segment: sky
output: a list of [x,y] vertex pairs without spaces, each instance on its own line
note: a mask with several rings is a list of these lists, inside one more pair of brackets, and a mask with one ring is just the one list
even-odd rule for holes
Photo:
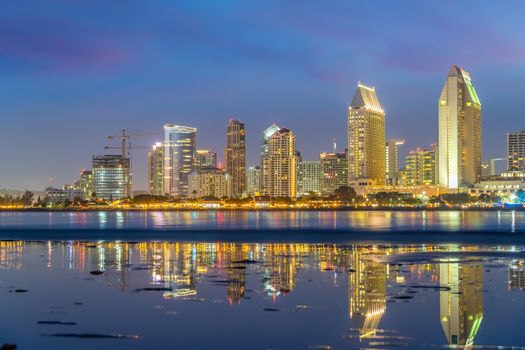
[[426,147],[437,140],[437,101],[451,64],[456,64],[469,71],[482,103],[483,113],[483,159],[505,156],[506,132],[525,129],[525,116],[522,105],[525,76],[525,1],[497,1],[344,0],[340,1],[209,0],[140,0],[20,0],[2,2],[0,14],[0,188],[41,190],[49,185],[57,187],[73,182],[81,170],[90,168],[92,154],[104,154],[108,137],[123,129],[144,131],[151,135],[133,138],[134,190],[146,189],[147,148],[161,139],[162,126],[167,123],[197,127],[197,148],[214,150],[223,159],[226,122],[231,117],[246,122],[248,165],[257,165],[262,131],[272,123],[292,129],[297,137],[297,146],[305,160],[318,159],[319,153],[331,150],[334,137],[340,152],[346,147],[347,109],[359,81],[374,86],[386,113],[386,137],[407,139],[401,154],[420,146]]

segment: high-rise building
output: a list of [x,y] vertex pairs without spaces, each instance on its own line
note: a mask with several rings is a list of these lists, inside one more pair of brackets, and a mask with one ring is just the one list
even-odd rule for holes
[[148,153],[148,183],[149,193],[153,195],[161,196],[165,194],[163,188],[164,183],[163,170],[163,165],[164,157],[163,153],[164,149],[163,144],[158,141]]
[[482,162],[481,165],[481,176],[482,178],[486,178],[491,176],[491,162],[487,161],[489,162]]
[[131,184],[130,159],[121,155],[101,155],[92,157],[93,192],[95,193],[97,198],[102,198],[109,201],[125,198],[131,196]]
[[265,181],[264,179],[268,172],[268,166],[264,163],[267,161],[268,147],[268,141],[271,136],[276,132],[281,129],[275,124],[273,124],[263,132],[263,136],[261,142],[261,149],[260,153],[261,157],[261,193],[266,195],[269,193],[265,187]]
[[264,158],[265,173],[263,178],[265,193],[272,197],[285,197],[292,198],[297,196],[297,154],[295,148],[295,143],[296,139],[294,134],[290,129],[283,128],[273,133],[267,141],[267,152]]
[[217,153],[210,150],[196,150],[196,163],[195,167],[196,169],[203,168],[207,168],[211,167],[216,168],[217,166]]
[[395,185],[397,183],[399,167],[399,161],[398,163],[399,155],[399,147],[405,143],[405,140],[395,139],[386,141],[386,146],[385,152],[386,156],[386,178],[387,184],[391,184]]
[[435,185],[437,181],[437,176],[436,171],[437,167],[436,162],[436,145],[432,145],[430,150],[424,149],[419,147],[415,150],[411,150],[406,157],[406,163],[404,185]]
[[93,194],[93,171],[89,170],[83,170],[80,174],[80,178],[78,181],[78,189],[82,191],[83,195],[83,199],[90,199],[92,194]]
[[342,186],[348,186],[348,160],[346,152],[340,153],[320,153],[320,167],[321,177],[320,181],[321,193],[324,196],[329,196],[334,194],[334,191]]
[[232,194],[231,190],[232,188],[232,180],[231,175],[220,169],[214,168],[201,168],[190,173],[189,178],[189,196],[193,198],[212,197],[221,198],[225,197],[229,198]]
[[195,169],[196,153],[196,137],[197,129],[192,127],[174,125],[172,124],[166,124],[164,127],[164,165],[164,181],[163,190],[166,194],[177,197],[184,197],[188,196],[188,175]]
[[[299,165],[300,171],[300,179],[298,182],[298,194],[301,195],[312,193],[312,192],[318,195],[321,193],[321,161],[301,161]],[[346,169],[345,172],[346,175]]]
[[249,196],[253,196],[259,194],[261,191],[261,170],[260,166],[252,166],[247,169],[247,193]]
[[512,171],[525,171],[525,130],[522,131],[514,132],[507,134],[507,170]]
[[359,83],[348,110],[348,176],[350,181],[359,180],[370,180],[378,184],[384,184],[386,175],[385,128],[385,113],[378,99],[374,88]]
[[471,81],[470,75],[464,70],[454,65],[450,69],[447,79],[439,99],[439,130],[438,151],[439,167],[438,173],[440,186],[451,189],[471,186],[479,181],[481,174],[481,103]]
[[246,191],[246,147],[244,123],[242,123],[238,120],[230,119],[227,125],[227,129],[226,134],[227,138],[225,154],[226,171],[232,176],[232,196],[235,198],[241,198]]

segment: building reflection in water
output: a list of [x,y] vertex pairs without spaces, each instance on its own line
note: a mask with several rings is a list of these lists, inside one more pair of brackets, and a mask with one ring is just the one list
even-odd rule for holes
[[[161,289],[165,299],[186,297],[198,295],[199,284],[211,284],[223,289],[225,297],[231,305],[240,304],[246,296],[249,283],[255,283],[250,289],[263,291],[275,300],[297,289],[298,274],[302,271],[324,272],[348,276],[348,313],[361,339],[377,337],[378,328],[386,311],[388,294],[387,286],[408,285],[407,278],[420,280],[426,278],[424,283],[442,286],[439,292],[440,304],[439,319],[449,345],[466,349],[472,348],[477,333],[483,318],[483,263],[450,258],[433,264],[423,262],[409,265],[407,270],[389,266],[387,257],[409,253],[430,252],[464,252],[479,251],[484,248],[470,246],[432,245],[416,246],[308,244],[274,244],[150,242],[135,243],[117,242],[30,242],[0,241],[0,269],[19,269],[24,267],[24,253],[37,246],[49,255],[44,259],[46,268],[60,268],[80,272],[99,270],[104,271],[110,285],[118,285],[123,292],[132,292],[148,283]],[[523,260],[511,260],[508,272],[508,282],[511,289],[525,287],[525,271]],[[147,277],[147,281],[129,276],[139,273]],[[250,274],[257,276],[248,280]],[[112,279],[117,279],[118,283],[113,283]]]
[[354,327],[358,329],[360,338],[370,338],[375,336],[381,319],[386,310],[386,296],[387,264],[374,261],[364,254],[356,251],[352,255],[353,268],[349,273],[348,277],[349,291],[349,315],[354,323]]
[[440,321],[450,346],[458,346],[463,349],[472,349],[474,342],[476,336],[483,318],[483,266],[478,262],[461,262],[457,259],[447,259],[439,264],[439,281],[441,287],[447,287],[440,290]]
[[509,290],[519,289],[520,290],[525,290],[525,261],[518,259],[511,261],[508,272],[508,278]]

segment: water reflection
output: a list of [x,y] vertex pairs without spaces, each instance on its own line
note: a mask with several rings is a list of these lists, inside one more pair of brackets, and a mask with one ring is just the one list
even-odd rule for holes
[[[0,270],[28,269],[37,264],[31,257],[41,258],[44,269],[61,269],[78,273],[96,270],[104,271],[105,282],[103,288],[116,288],[123,293],[133,295],[142,290],[159,290],[158,298],[168,303],[205,297],[216,288],[231,307],[247,307],[254,296],[271,300],[276,305],[288,295],[301,294],[324,275],[335,281],[325,285],[315,293],[341,286],[345,291],[346,318],[355,332],[355,338],[361,346],[373,347],[374,342],[403,338],[391,336],[409,317],[400,313],[398,303],[408,303],[419,292],[418,287],[435,293],[435,305],[439,304],[439,315],[425,317],[439,323],[442,332],[433,342],[470,350],[477,340],[484,317],[484,267],[481,259],[468,256],[473,253],[489,255],[496,252],[510,255],[505,261],[503,274],[509,290],[525,288],[525,272],[523,259],[516,257],[515,247],[460,246],[454,245],[346,245],[324,244],[277,244],[162,242],[39,242],[0,241]],[[389,311],[398,313],[387,318]],[[314,301],[304,300],[305,306]]]
[[462,263],[457,259],[449,259],[439,265],[439,278],[440,286],[445,287],[440,292],[440,320],[449,345],[454,346],[460,346],[465,349],[471,349],[483,318],[483,268],[480,262],[470,262]]
[[309,229],[387,231],[393,230],[426,231],[462,231],[466,230],[487,231],[524,232],[525,228],[525,211],[381,211],[157,211],[145,211],[51,212],[47,213],[41,212],[0,212],[0,227],[5,228],[44,229],[124,229],[187,230],[218,229],[224,230],[259,229]]

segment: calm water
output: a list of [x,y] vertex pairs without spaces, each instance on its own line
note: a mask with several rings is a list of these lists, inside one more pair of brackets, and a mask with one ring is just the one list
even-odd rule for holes
[[[129,243],[117,242],[38,242],[2,241],[0,249],[0,341],[17,343],[21,349],[162,349],[334,349],[437,348],[450,345],[491,349],[525,345],[523,326],[525,319],[525,257],[516,247],[508,246],[406,245],[396,246],[297,244],[192,243],[162,242]],[[93,336],[117,336],[121,338],[78,338],[86,334]],[[104,271],[97,276],[91,271]]]
[[402,230],[407,231],[484,231],[525,232],[525,211],[384,211],[149,211],[126,211],[58,212],[0,212],[0,229],[115,229],[156,230],[212,230],[291,229],[361,230],[376,231]]
[[[525,251],[520,239],[524,230],[524,212],[220,212],[10,212],[0,212],[0,343],[16,343],[19,349],[406,349],[451,347],[465,349],[525,349]],[[432,231],[439,231],[431,243],[417,240]],[[403,243],[388,243],[393,233],[406,237]],[[324,243],[308,242],[319,232]],[[473,243],[461,239],[469,234]],[[381,240],[374,240],[382,232],[386,232]],[[185,237],[177,234],[183,231],[190,232]],[[300,234],[288,234],[291,228]]]

